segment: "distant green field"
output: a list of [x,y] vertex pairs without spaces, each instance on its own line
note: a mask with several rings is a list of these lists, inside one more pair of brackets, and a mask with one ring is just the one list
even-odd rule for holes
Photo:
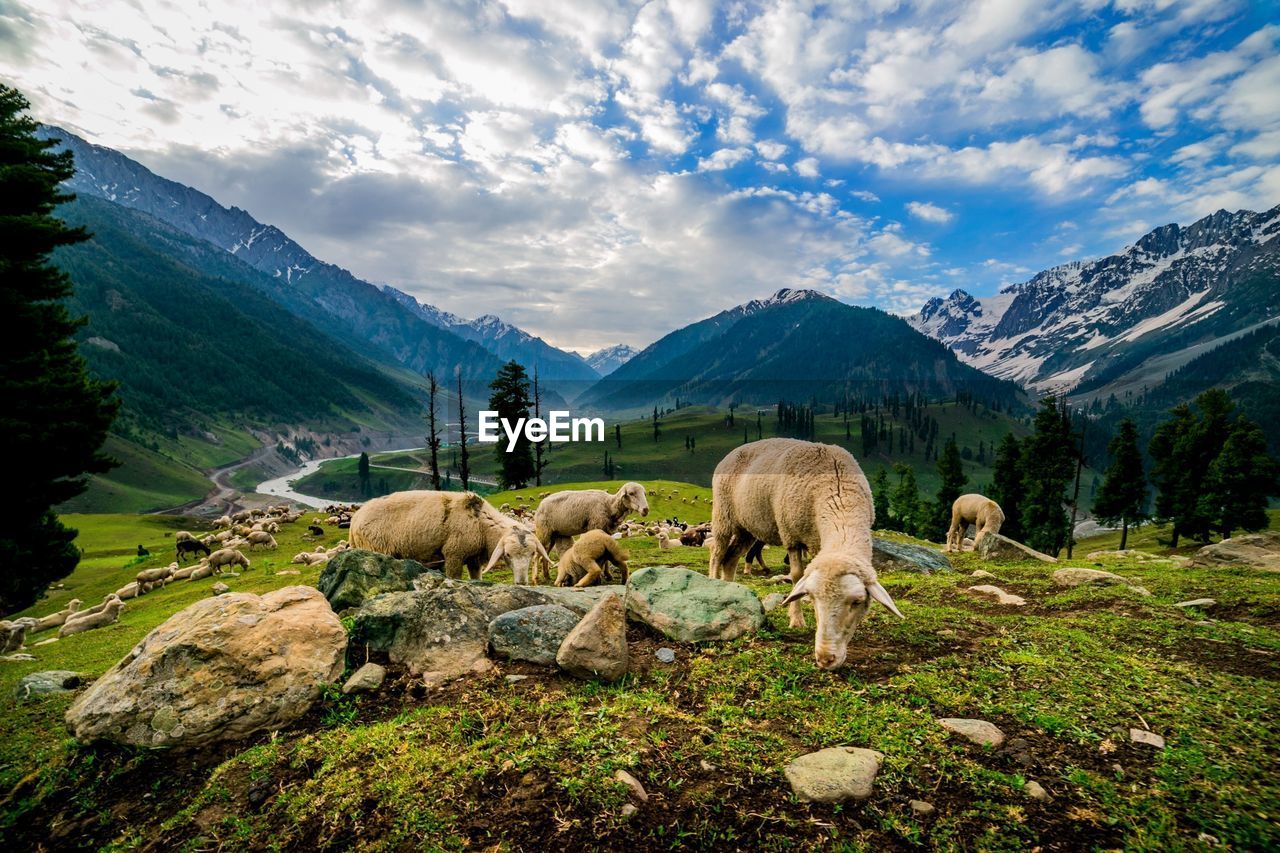
[[[1136,528],[1130,528],[1126,545],[1127,549],[1155,553],[1167,554],[1172,552],[1169,546],[1171,534],[1171,525],[1149,523]],[[1076,544],[1076,554],[1083,555],[1096,550],[1113,550],[1119,548],[1121,532],[1118,530],[1079,540]],[[1280,509],[1269,509],[1270,524],[1268,530],[1280,530]],[[1180,542],[1178,552],[1188,552],[1196,550],[1203,545],[1183,538]],[[1243,531],[1237,531],[1235,535],[1240,535]]]

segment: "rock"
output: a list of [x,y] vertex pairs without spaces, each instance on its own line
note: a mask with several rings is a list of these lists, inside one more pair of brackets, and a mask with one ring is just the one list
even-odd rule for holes
[[1126,549],[1122,550],[1100,550],[1091,552],[1087,554],[1086,559],[1094,560],[1103,559],[1125,559],[1147,561],[1161,559],[1156,555],[1131,549]]
[[1191,566],[1213,566],[1230,565],[1272,569],[1280,569],[1280,531],[1270,531],[1262,533],[1242,535],[1225,539],[1218,543],[1201,548],[1191,558]]
[[34,699],[49,695],[71,692],[77,689],[87,681],[87,677],[80,672],[61,670],[51,670],[27,674],[18,681],[14,691],[14,697],[21,701]]
[[772,611],[781,605],[786,598],[786,594],[774,592],[767,595],[762,601],[762,609],[767,613]]
[[529,587],[544,596],[548,603],[553,603],[567,608],[579,616],[584,615],[609,594],[615,594],[621,598],[626,594],[625,586],[618,584],[582,588],[546,586]]
[[320,695],[321,687],[337,678],[343,670],[347,643],[346,631],[320,592],[308,586],[291,586],[260,596],[246,593],[231,593],[199,601],[174,615],[148,634],[126,657],[88,688],[69,708],[65,719],[72,734],[83,743],[104,740],[140,747],[196,747],[243,738],[258,731],[279,729],[305,714]]
[[227,594],[232,590],[226,583],[218,582],[211,587],[211,591],[215,596]]
[[1,656],[0,657],[0,661],[11,662],[28,662],[37,660],[36,656],[28,653],[17,653]]
[[659,649],[655,652],[655,656],[660,662],[669,664],[674,662],[676,658],[675,651],[669,648],[664,647]]
[[492,660],[486,657],[481,657],[474,661],[469,668],[470,673],[481,674],[486,673],[495,669],[495,665]]
[[286,569],[275,572],[275,576],[296,576],[301,574],[300,570],[290,569]]
[[1005,739],[1004,733],[992,723],[984,720],[960,718],[939,718],[938,723],[947,730],[965,738],[974,744],[996,748],[1000,747]]
[[58,642],[59,638],[57,637],[51,637],[46,639],[38,641],[32,644],[33,647],[36,647],[48,645]]
[[342,690],[344,694],[377,690],[384,682],[386,675],[386,668],[376,663],[368,662],[355,671],[343,686]]
[[368,599],[380,594],[391,592],[400,592],[416,589],[414,581],[426,574],[424,582],[432,586],[444,577],[440,570],[431,571],[415,560],[395,558],[364,549],[348,549],[330,558],[321,573],[316,585],[336,612],[359,606]]
[[629,819],[635,815],[639,810],[634,804],[628,803],[623,805],[620,811],[621,816],[625,819]]
[[579,615],[559,604],[542,604],[511,611],[498,616],[488,624],[488,645],[498,657],[516,661],[526,661],[548,667],[555,664],[557,651],[565,638],[579,622]]
[[530,676],[523,674],[510,674],[505,676],[505,681],[512,684],[527,680]]
[[873,566],[877,572],[894,571],[910,571],[923,574],[951,571],[952,565],[949,559],[936,549],[909,543],[900,542],[873,536],[872,541],[873,550],[872,555]]
[[1151,746],[1157,749],[1163,749],[1165,745],[1165,740],[1162,736],[1146,730],[1134,728],[1129,728],[1129,735],[1131,742],[1143,744]]
[[978,546],[978,552],[983,559],[992,560],[1037,560],[1050,563],[1057,563],[1056,558],[1037,551],[1027,546],[999,534],[989,534],[983,537],[982,542]]
[[1033,780],[1025,782],[1024,791],[1028,797],[1039,802],[1046,803],[1050,802],[1052,798],[1044,788],[1037,782]]
[[642,784],[633,776],[625,770],[620,769],[615,772],[614,778],[629,789],[632,795],[642,802],[648,802],[648,795]]
[[1150,597],[1154,594],[1149,590],[1144,587],[1136,585],[1133,585],[1128,587],[1130,591],[1145,597]]
[[920,800],[913,799],[909,801],[909,805],[914,815],[920,818],[931,818],[936,812],[936,808],[930,803]]
[[1008,593],[998,587],[990,585],[979,585],[968,587],[967,591],[976,594],[995,599],[996,603],[1003,605],[1016,606],[1025,606],[1026,600],[1019,596]]
[[1180,608],[1209,608],[1217,605],[1216,600],[1211,598],[1199,598],[1197,599],[1189,600],[1173,604],[1172,606]]
[[617,681],[628,671],[629,655],[625,633],[626,613],[622,600],[614,593],[602,600],[588,612],[566,637],[558,650],[556,661],[561,668],[578,678]]
[[1072,588],[1087,584],[1105,585],[1114,584],[1127,584],[1128,580],[1113,573],[1095,569],[1081,568],[1064,568],[1055,571],[1052,576],[1054,583],[1061,587]]
[[701,769],[705,772],[712,772],[717,769],[715,765],[711,763],[704,759],[701,759],[699,765]]
[[848,800],[864,800],[871,796],[873,784],[883,759],[883,754],[873,750],[853,747],[833,747],[800,756],[786,766],[784,773],[795,795],[802,801],[817,802],[838,802]]
[[700,573],[677,567],[648,567],[635,572],[629,580],[626,604],[628,615],[658,631],[668,638],[681,642],[695,642],[713,640],[731,640],[759,629],[764,623],[764,612],[759,599],[751,589],[741,584],[711,579]]
[[984,570],[975,570],[970,577],[977,579],[986,579],[997,580],[998,578],[993,574]]
[[785,573],[774,575],[769,578],[769,582],[774,583],[783,583],[790,584],[792,583],[790,574]]

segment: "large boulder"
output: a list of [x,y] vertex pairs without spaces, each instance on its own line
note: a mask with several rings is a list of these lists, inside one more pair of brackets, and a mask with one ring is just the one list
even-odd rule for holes
[[1269,531],[1264,533],[1235,536],[1202,548],[1193,555],[1190,565],[1208,567],[1229,565],[1271,569],[1280,569],[1280,531]]
[[611,593],[598,602],[567,635],[558,649],[555,660],[562,669],[577,677],[590,680],[616,681],[626,674],[629,664],[629,652],[626,639],[626,611],[619,596]]
[[839,802],[847,800],[861,801],[871,797],[874,782],[883,760],[883,754],[874,750],[848,746],[828,748],[797,757],[784,768],[784,774],[798,799],[811,802]]
[[987,534],[978,545],[978,552],[983,559],[990,560],[1037,560],[1049,563],[1057,563],[1056,558],[1037,551],[1021,543],[999,534]]
[[44,696],[72,692],[88,681],[87,677],[82,673],[62,670],[52,670],[32,673],[20,678],[14,690],[14,695],[18,700],[23,701],[39,698]]
[[1113,573],[1100,570],[1085,568],[1065,568],[1054,571],[1052,578],[1055,584],[1063,587],[1072,588],[1084,585],[1125,585],[1129,582],[1124,578]]
[[261,596],[239,592],[203,599],[176,614],[148,634],[125,658],[88,688],[69,708],[65,719],[72,734],[82,742],[106,740],[138,747],[194,747],[239,739],[259,731],[279,729],[307,713],[325,685],[334,681],[344,670],[347,634],[323,595],[312,587],[290,586]]
[[488,628],[489,645],[496,656],[517,661],[526,661],[544,666],[555,664],[557,653],[566,637],[580,621],[580,616],[566,607],[554,603],[527,607],[501,614],[490,622]]
[[366,600],[382,593],[405,591],[438,585],[444,576],[440,570],[429,570],[416,560],[399,559],[364,549],[350,549],[330,557],[317,582],[317,587],[336,612],[359,606]]
[[700,573],[678,567],[648,567],[635,572],[629,579],[626,605],[628,614],[634,619],[651,627],[671,639],[682,642],[730,640],[759,629],[765,622],[764,610],[759,599],[752,590],[741,584],[711,579]]
[[948,571],[952,570],[952,564],[946,556],[936,549],[913,544],[900,542],[873,536],[872,540],[873,550],[872,554],[873,566],[877,572],[894,571],[911,571],[923,574]]
[[611,594],[615,594],[623,598],[627,588],[622,585],[602,585],[580,588],[572,587],[538,586],[531,588],[546,598],[548,602],[563,606],[580,616],[584,615],[601,600]]

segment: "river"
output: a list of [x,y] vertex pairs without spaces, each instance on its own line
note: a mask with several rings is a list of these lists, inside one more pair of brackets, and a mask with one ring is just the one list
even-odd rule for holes
[[[346,456],[311,460],[303,463],[299,469],[279,477],[261,483],[254,489],[257,493],[279,497],[313,508],[322,508],[342,501],[331,498],[322,498],[303,494],[292,489],[293,483],[317,471],[322,464],[337,460],[358,458],[360,454],[353,454]],[[378,455],[413,452],[425,449],[421,446],[383,451],[379,451]],[[496,482],[488,478],[472,476],[471,481],[496,488]],[[370,468],[413,471],[415,469],[405,469],[371,463]]]

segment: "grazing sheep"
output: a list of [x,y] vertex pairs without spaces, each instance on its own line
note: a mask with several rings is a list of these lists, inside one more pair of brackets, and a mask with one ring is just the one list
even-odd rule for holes
[[598,530],[612,534],[631,512],[648,515],[649,508],[644,487],[638,483],[628,482],[612,495],[603,490],[562,491],[551,495],[542,501],[534,515],[534,526],[539,542],[548,553],[558,550],[562,552],[573,545],[572,537],[590,530]]
[[97,629],[117,622],[120,614],[125,605],[121,599],[113,596],[101,611],[91,614],[70,619],[60,629],[58,636],[61,638],[86,631]]
[[202,553],[207,557],[211,552],[210,546],[201,541],[194,539],[180,540],[176,544],[176,558],[180,563],[186,555],[194,557]]
[[175,543],[193,540],[195,537],[188,531],[182,530],[174,533],[174,539]]
[[311,535],[324,537],[325,533],[323,528],[316,524],[310,524],[308,527],[308,531]]
[[621,582],[625,583],[628,577],[627,554],[607,532],[591,530],[586,532],[568,549],[561,556],[555,581],[555,586],[567,586],[586,587],[599,582],[605,569],[611,563],[621,569]]
[[950,527],[947,534],[946,551],[961,550],[964,535],[970,524],[975,524],[977,531],[973,541],[975,549],[986,535],[998,533],[1005,519],[1003,511],[996,502],[980,494],[972,493],[959,496],[953,503]]
[[365,548],[399,558],[410,558],[426,563],[444,561],[446,578],[461,579],[464,566],[476,580],[503,558],[510,565],[516,583],[527,583],[530,563],[536,555],[546,558],[546,551],[526,526],[504,515],[475,493],[439,492],[422,490],[400,492],[369,501],[354,515],[350,529],[351,547]]
[[[210,569],[219,573],[226,567],[238,565],[247,570],[250,568],[250,560],[240,552],[232,548],[224,548],[212,553],[207,559],[207,564]],[[196,573],[192,572],[191,579],[196,579]]]
[[[733,581],[738,560],[756,541],[783,546],[788,551],[793,587],[784,603],[790,604],[790,626],[805,627],[800,600],[807,595],[812,599],[816,613],[815,658],[819,668],[833,670],[843,665],[853,633],[866,615],[871,599],[879,602],[896,615],[902,617],[873,568],[871,534],[874,512],[870,487],[856,460],[841,447],[785,438],[772,438],[737,447],[718,464],[713,475],[713,534],[716,546],[710,552],[709,576]],[[802,564],[803,551],[814,554],[806,572]]]
[[275,539],[269,532],[263,531],[256,531],[249,534],[247,538],[250,549],[261,547],[270,550],[276,549],[278,545]]
[[82,604],[81,599],[72,599],[64,609],[48,615],[39,619],[34,628],[31,629],[31,633],[37,633],[55,627],[60,627],[73,614],[77,612]]
[[229,528],[233,523],[231,518],[227,515],[223,515],[213,522],[213,526],[220,528]]

